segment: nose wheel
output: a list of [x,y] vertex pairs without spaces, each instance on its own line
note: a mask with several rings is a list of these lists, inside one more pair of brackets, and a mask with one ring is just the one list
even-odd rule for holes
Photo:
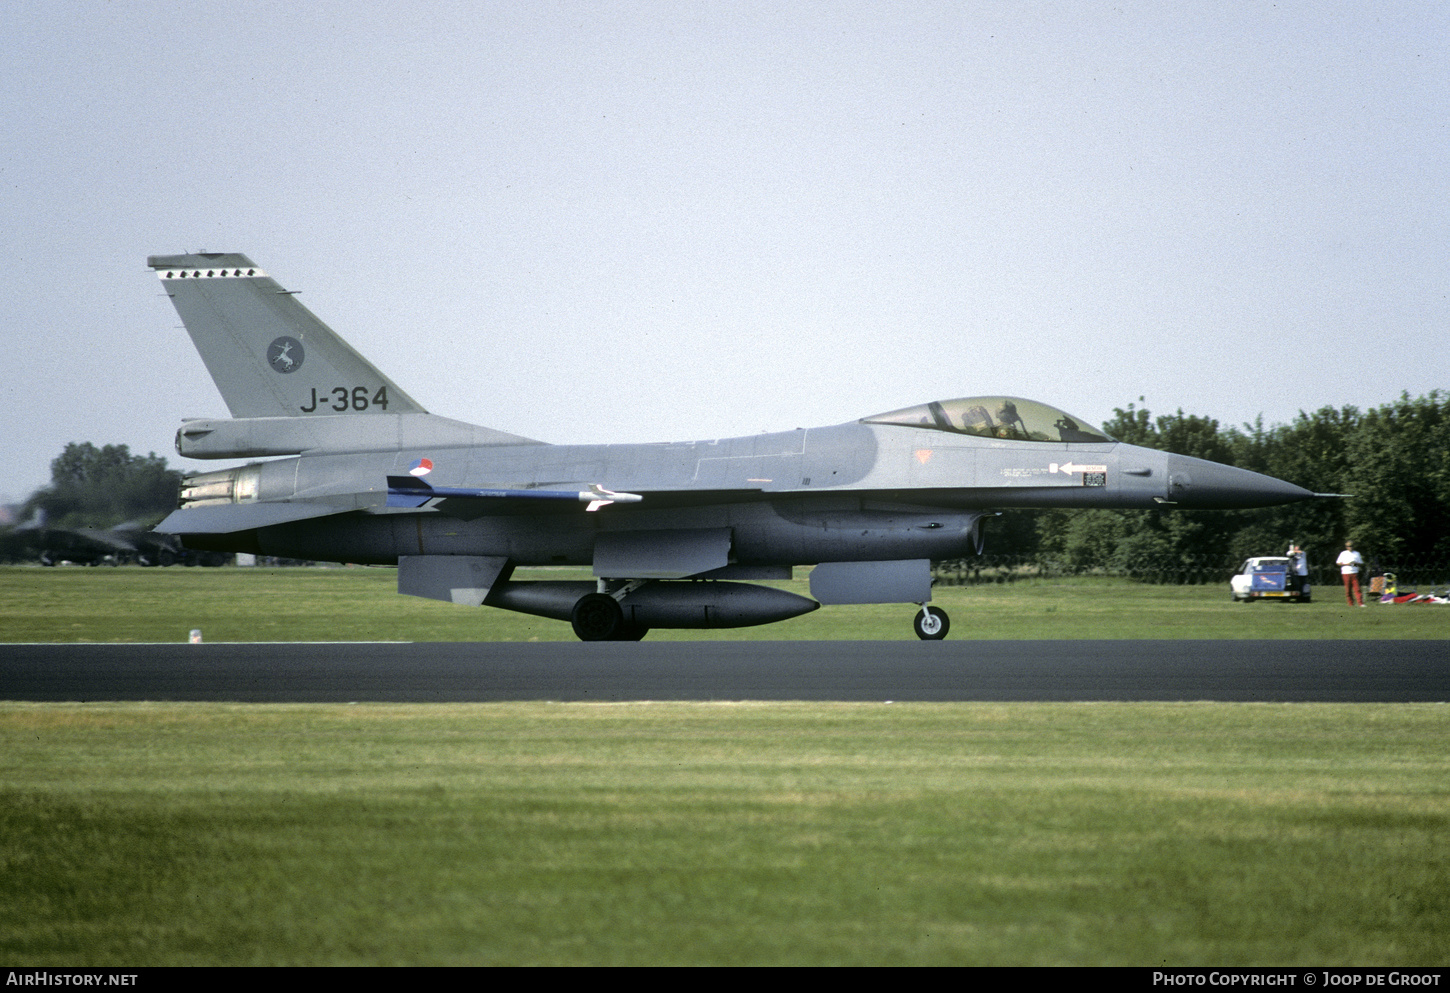
[[945,638],[949,630],[950,622],[947,614],[938,608],[924,606],[914,617],[913,625],[916,635],[923,640],[941,640]]

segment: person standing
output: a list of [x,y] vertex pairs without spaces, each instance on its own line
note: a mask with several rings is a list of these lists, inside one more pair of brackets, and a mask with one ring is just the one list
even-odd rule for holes
[[1293,572],[1297,576],[1298,594],[1307,600],[1310,594],[1308,575],[1307,557],[1301,546],[1296,543],[1292,543],[1287,553]]
[[1341,573],[1345,588],[1345,593],[1348,605],[1355,606],[1357,598],[1359,607],[1365,607],[1362,595],[1359,579],[1359,572],[1363,565],[1363,559],[1359,552],[1354,551],[1353,543],[1346,541],[1345,550],[1341,552],[1336,561],[1341,568]]

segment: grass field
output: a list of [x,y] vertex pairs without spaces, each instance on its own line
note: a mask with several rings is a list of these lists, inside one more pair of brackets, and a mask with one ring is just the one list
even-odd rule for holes
[[[1450,709],[1438,704],[547,704],[408,705],[0,704],[0,959],[21,965],[332,964],[789,964],[1444,965],[1450,957]],[[0,568],[0,641],[181,641],[198,626],[209,641],[573,639],[566,624],[397,596],[389,569],[70,569]],[[958,638],[1443,638],[1450,611],[1439,607],[1342,608],[1328,592],[1314,605],[1231,604],[1226,590],[1096,580],[937,590]],[[653,638],[911,639],[908,607],[831,607],[783,624],[731,632],[653,632]]]
[[[488,608],[473,609],[396,594],[396,571],[375,568],[191,569],[0,567],[0,642],[184,642],[192,629],[201,629],[206,641],[496,641],[575,640],[569,624]],[[1278,638],[1444,639],[1450,632],[1450,607],[1397,605],[1347,609],[1340,591],[1325,589],[1313,604],[1231,603],[1227,587],[1147,585],[1119,579],[1035,580],[1001,585],[935,588],[933,602],[950,613],[952,639]],[[720,631],[652,631],[649,640],[911,640],[911,605],[830,606],[780,624]],[[586,571],[520,570],[519,578],[584,578]],[[772,584],[806,595],[805,569],[794,582]]]
[[0,705],[1,959],[18,964],[1106,964],[1443,965],[1450,957],[1450,794],[1446,707],[1436,705],[974,704],[651,704],[328,705]]

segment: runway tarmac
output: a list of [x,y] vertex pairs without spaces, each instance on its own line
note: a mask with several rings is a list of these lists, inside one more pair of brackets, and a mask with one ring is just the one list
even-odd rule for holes
[[467,701],[786,700],[883,701],[1286,701],[1402,702],[1450,700],[1450,641],[974,641],[937,642],[376,643],[81,645],[0,645],[0,699],[20,701],[451,702]]

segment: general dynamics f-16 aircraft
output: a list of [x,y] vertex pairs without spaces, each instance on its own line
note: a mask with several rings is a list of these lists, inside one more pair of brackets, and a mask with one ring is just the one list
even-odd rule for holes
[[[177,452],[195,459],[274,459],[186,477],[178,508],[156,530],[180,536],[188,548],[398,566],[398,592],[460,604],[492,606],[570,622],[583,641],[638,640],[651,628],[725,628],[771,623],[834,604],[896,603],[921,605],[913,625],[922,640],[944,638],[950,621],[931,601],[930,561],[981,551],[981,518],[1005,508],[1248,508],[1304,500],[1316,494],[1277,479],[1211,462],[1120,443],[1076,417],[1035,401],[997,396],[931,402],[825,427],[718,440],[661,444],[555,445],[430,414],[242,254],[190,254],[149,258],[233,416],[229,419],[186,419],[177,436]],[[594,581],[515,581],[515,566],[591,565]],[[809,598],[742,580],[789,579],[796,565],[812,565]]]

